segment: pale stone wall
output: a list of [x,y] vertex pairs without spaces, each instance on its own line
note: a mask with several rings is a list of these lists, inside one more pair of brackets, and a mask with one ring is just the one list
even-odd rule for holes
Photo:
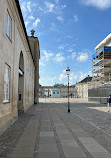
[[[68,87],[66,86],[60,87],[48,86],[50,87],[46,86],[43,86],[39,87],[39,95],[40,97],[44,97],[45,95],[46,90],[48,92],[48,89],[52,91],[52,89],[57,89],[58,88],[60,92],[60,97],[67,97],[68,95]],[[75,97],[76,95],[76,90],[74,86],[70,86],[69,89],[69,96]],[[47,93],[47,94],[48,94],[49,93]]]
[[82,98],[88,98],[88,87],[89,83],[77,83],[75,86],[75,87],[77,91],[76,96]]
[[[4,130],[13,122],[14,118],[16,119],[18,115],[18,86],[19,72],[18,74],[19,64],[20,55],[21,51],[23,53],[24,63],[24,83],[23,102],[23,109],[24,111],[30,107],[34,102],[34,69],[35,69],[31,54],[28,45],[21,21],[18,12],[16,5],[14,0],[1,0],[0,3],[0,129],[1,133]],[[11,70],[10,77],[10,98],[9,103],[4,104],[3,102],[4,92],[4,77],[5,67],[5,63],[9,65]],[[10,14],[12,21],[12,41],[7,37],[6,32],[7,13],[7,9]]]
[[29,40],[32,52],[34,58],[35,70],[35,74],[34,89],[34,103],[37,104],[38,103],[39,93],[39,64],[40,54],[39,41],[37,37],[35,37],[31,36],[31,38],[29,35],[28,39],[29,37]]

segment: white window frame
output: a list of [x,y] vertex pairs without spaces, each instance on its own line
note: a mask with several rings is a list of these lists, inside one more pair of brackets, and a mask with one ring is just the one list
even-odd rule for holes
[[12,40],[12,20],[10,15],[8,11],[7,12],[7,16],[6,29],[6,33],[10,40]]
[[10,71],[11,73],[10,67],[6,64],[5,65],[4,81],[4,94],[3,103],[8,103],[10,98]]

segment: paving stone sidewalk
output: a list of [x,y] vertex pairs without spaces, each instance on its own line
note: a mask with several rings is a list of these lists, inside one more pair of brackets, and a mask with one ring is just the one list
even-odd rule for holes
[[[18,119],[19,121],[14,123],[7,131],[10,131],[10,136],[7,136],[8,132],[6,132],[1,136],[0,137],[0,146],[1,144],[0,153],[0,158],[110,158],[111,154],[104,148],[86,132],[73,120],[67,112],[65,112],[55,105],[47,103],[40,103],[39,105],[35,106],[33,106],[25,115]],[[8,144],[10,141],[10,148],[7,148]],[[20,131],[21,128],[20,136],[17,131]],[[17,128],[14,132],[14,127]],[[26,119],[22,118],[25,117]],[[11,139],[8,138],[11,137]],[[3,149],[4,146],[4,151]]]

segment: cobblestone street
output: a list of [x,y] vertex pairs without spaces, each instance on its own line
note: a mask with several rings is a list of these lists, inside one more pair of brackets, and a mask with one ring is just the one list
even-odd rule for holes
[[0,158],[111,158],[111,140],[110,131],[111,127],[110,122],[111,118],[111,114],[107,112],[106,105],[102,105],[95,103],[89,103],[84,100],[83,103],[81,101],[71,100],[71,113],[67,113],[67,99],[44,99],[40,99],[40,103],[36,106],[32,106],[24,115],[20,116],[16,122],[7,130],[0,136]]

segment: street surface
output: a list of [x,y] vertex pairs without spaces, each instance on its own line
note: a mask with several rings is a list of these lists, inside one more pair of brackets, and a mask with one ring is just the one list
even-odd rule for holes
[[39,105],[35,105],[30,108],[24,115],[20,116],[16,122],[6,131],[0,137],[0,158],[111,158],[111,142],[110,138],[111,126],[110,121],[111,123],[111,114],[107,112],[107,105],[102,105],[95,103],[89,103],[85,100],[75,99],[70,99],[70,105],[71,113],[67,113],[67,98],[62,99],[40,98],[40,102]]

